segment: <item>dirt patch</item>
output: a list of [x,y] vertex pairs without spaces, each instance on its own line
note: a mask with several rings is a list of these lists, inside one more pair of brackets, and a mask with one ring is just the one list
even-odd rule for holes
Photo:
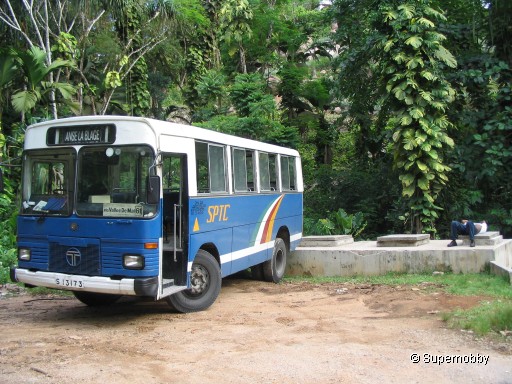
[[[370,383],[378,382],[467,383],[495,382],[512,383],[512,342],[505,339],[497,340],[479,339],[466,332],[448,329],[441,320],[441,313],[458,308],[469,308],[479,303],[483,298],[450,296],[423,285],[396,287],[377,285],[286,283],[276,285],[257,281],[238,279],[225,279],[218,301],[207,311],[191,314],[171,313],[166,303],[127,299],[106,308],[88,308],[72,297],[27,295],[24,291],[4,293],[0,299],[0,326],[2,337],[0,348],[0,382],[33,383],[53,383],[57,382],[88,383],[108,382],[125,383]],[[412,362],[414,353],[419,356],[419,363]]]

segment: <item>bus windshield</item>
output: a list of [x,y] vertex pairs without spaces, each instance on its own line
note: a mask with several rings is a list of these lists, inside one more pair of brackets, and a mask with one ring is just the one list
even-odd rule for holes
[[[24,181],[23,185],[21,214],[52,216],[70,216],[74,211],[81,216],[148,218],[157,213],[157,204],[147,204],[147,184],[149,175],[155,175],[154,156],[152,149],[144,145],[127,146],[82,147],[77,154],[73,148],[53,150],[27,151],[24,155]],[[75,169],[78,170],[75,178]]]
[[76,211],[78,215],[87,216],[134,217],[151,217],[156,214],[157,204],[147,204],[147,188],[148,176],[155,173],[153,152],[150,147],[143,145],[128,146],[84,147],[79,151],[78,159],[77,188],[77,202]]

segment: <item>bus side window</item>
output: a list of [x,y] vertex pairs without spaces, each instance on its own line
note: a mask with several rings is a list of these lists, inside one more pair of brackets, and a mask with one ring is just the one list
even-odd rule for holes
[[207,193],[210,191],[209,187],[208,156],[208,143],[196,142],[195,146],[196,150],[196,167],[197,187],[199,193]]
[[196,142],[196,161],[197,183],[199,193],[210,193],[227,192],[226,174],[225,153],[225,146],[211,144],[200,142]]
[[260,190],[263,191],[270,191],[270,177],[269,158],[269,154],[267,153],[260,152],[259,155],[258,162],[259,160],[260,183]]
[[234,188],[235,192],[243,192],[247,191],[247,167],[245,150],[237,148],[233,148],[232,152],[233,170],[233,176]]
[[255,191],[254,168],[254,160],[255,152],[251,150],[242,149],[238,148],[233,148],[233,154],[232,158],[233,164],[233,168],[234,188],[235,192],[251,192]]
[[296,172],[295,171],[295,158],[287,156],[281,156],[281,177],[282,189],[286,191],[291,191],[296,189],[295,176]]

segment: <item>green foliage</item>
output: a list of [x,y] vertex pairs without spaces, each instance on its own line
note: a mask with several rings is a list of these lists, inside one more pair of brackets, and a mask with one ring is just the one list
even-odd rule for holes
[[249,1],[245,0],[225,0],[220,10],[219,15],[221,22],[221,29],[224,30],[224,38],[228,43],[232,41],[241,42],[245,36],[251,36],[252,30],[248,23],[248,21],[252,19],[253,13],[250,7]]
[[12,183],[8,178],[4,178],[4,192],[0,193],[0,284],[4,284],[9,281],[9,271],[10,267],[15,266],[17,262],[16,233],[16,224],[17,210],[15,204],[15,196],[13,192],[13,187]]
[[203,104],[208,106],[213,104],[215,109],[219,112],[222,111],[223,101],[227,94],[226,85],[227,80],[226,76],[219,71],[213,69],[208,71],[203,75],[201,76],[197,83],[196,87],[199,98]]
[[393,149],[395,165],[399,168],[403,196],[410,199],[410,209],[413,216],[413,231],[435,233],[435,224],[440,208],[435,202],[448,180],[449,167],[444,162],[444,152],[455,144],[447,134],[451,124],[446,114],[448,104],[454,100],[455,92],[443,74],[443,66],[456,67],[456,60],[452,55],[441,43],[447,38],[436,30],[436,22],[447,21],[442,13],[432,8],[430,1],[419,2],[411,1],[397,5],[384,5],[382,11],[384,22],[379,46],[383,51],[380,66],[383,82],[389,97],[387,101],[390,108],[390,115],[387,128],[393,131]]
[[262,77],[259,74],[253,73],[251,74],[240,74],[235,77],[233,85],[230,87],[229,92],[230,98],[239,116],[244,117],[251,115],[251,106],[262,101],[264,99],[272,99],[271,95],[265,94],[265,83]]
[[57,38],[55,44],[52,48],[52,52],[57,52],[63,59],[68,60],[75,60],[78,52],[77,47],[77,41],[75,36],[65,32],[61,32]]
[[328,218],[320,219],[316,222],[311,219],[306,219],[304,222],[304,231],[306,235],[351,235],[355,238],[358,238],[364,230],[367,224],[361,211],[354,214],[349,214],[341,208],[330,214]]
[[[416,1],[380,0],[338,0],[320,12],[315,2],[265,1],[175,0],[151,2],[131,1],[108,1],[85,6],[80,2],[62,10],[62,18],[49,18],[48,32],[53,59],[65,59],[69,65],[47,68],[44,52],[26,52],[31,47],[20,33],[3,23],[4,48],[0,60],[0,103],[2,133],[9,141],[17,121],[48,119],[51,93],[55,93],[60,117],[73,114],[124,113],[195,122],[229,133],[299,148],[302,154],[305,185],[304,199],[306,215],[315,223],[327,217],[333,206],[363,214],[368,223],[363,235],[370,237],[393,232],[422,230],[443,236],[451,219],[466,216],[485,218],[506,236],[512,235],[510,220],[512,180],[509,176],[512,160],[510,145],[511,115],[511,43],[506,31],[510,22],[510,2],[493,0]],[[33,45],[39,41],[27,11],[17,15]],[[75,20],[64,29],[57,20]],[[10,55],[10,51],[20,51],[22,56]],[[25,9],[21,2],[14,12]],[[236,72],[248,72],[239,78]],[[56,83],[50,84],[50,72]]]
[[12,95],[11,101],[14,108],[17,112],[25,113],[34,109],[39,102],[45,110],[50,107],[50,100],[47,98],[50,92],[57,91],[61,96],[63,101],[68,101],[77,90],[73,85],[62,82],[53,82],[47,81],[48,75],[62,68],[74,68],[74,63],[67,60],[56,59],[51,64],[47,65],[47,56],[45,51],[37,47],[33,46],[29,50],[16,52],[16,61],[23,74],[23,86]]

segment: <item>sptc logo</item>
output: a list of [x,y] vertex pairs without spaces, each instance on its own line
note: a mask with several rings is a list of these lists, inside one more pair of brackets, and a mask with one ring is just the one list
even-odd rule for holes
[[81,262],[81,255],[80,251],[76,248],[69,248],[66,253],[66,260],[69,265],[73,267],[74,267],[78,266]]

